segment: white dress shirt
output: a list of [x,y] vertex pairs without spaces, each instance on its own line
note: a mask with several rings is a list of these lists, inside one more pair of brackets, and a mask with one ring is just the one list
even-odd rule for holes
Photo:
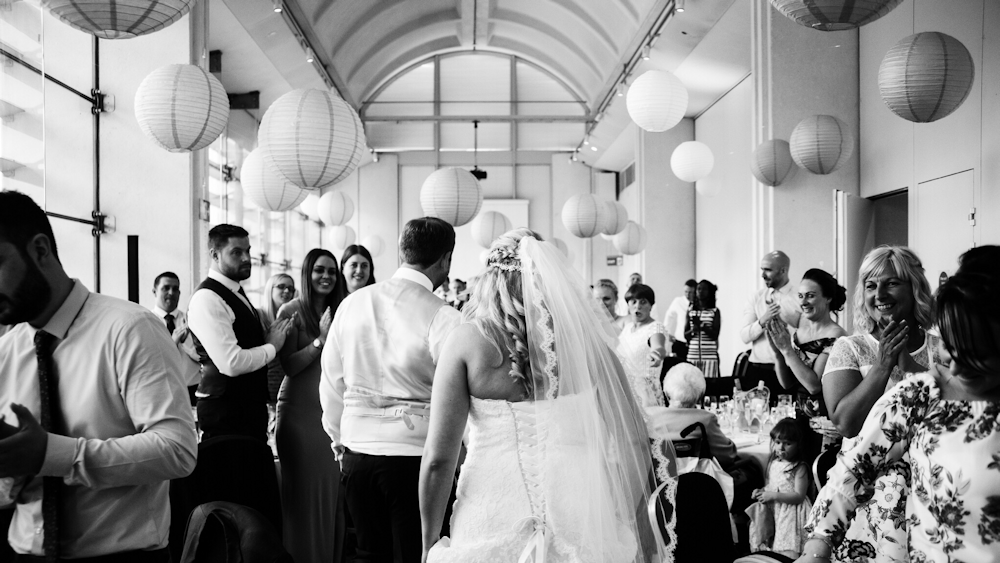
[[421,456],[426,438],[434,370],[447,335],[461,320],[461,314],[432,293],[432,282],[422,273],[405,267],[397,270],[392,279],[357,290],[342,302],[336,313],[321,359],[323,371],[320,383],[320,400],[323,410],[323,426],[331,438],[333,447],[345,446],[356,452],[372,455],[399,456]]
[[765,332],[758,319],[766,312],[771,302],[777,300],[780,306],[779,317],[793,330],[798,326],[801,310],[792,294],[792,287],[790,282],[780,288],[776,289],[766,287],[754,293],[744,311],[740,338],[746,344],[752,344],[749,362],[773,364],[775,360],[773,351],[768,341]]
[[[155,315],[133,303],[89,292],[83,284],[75,280],[74,288],[55,314],[42,329],[56,337],[53,359],[58,381],[61,412],[69,435],[49,433],[44,461],[40,471],[21,492],[7,538],[15,552],[43,555],[42,476],[62,477],[64,483],[60,532],[61,556],[71,558],[89,557],[125,551],[162,548],[167,545],[169,528],[169,480],[189,475],[196,463],[197,441],[188,395],[181,379],[181,358]],[[22,322],[0,341],[0,406],[9,424],[18,420],[9,409],[11,403],[23,404],[39,421],[41,408],[34,339],[37,330]]]
[[673,299],[668,309],[664,325],[668,334],[672,335],[676,341],[685,342],[684,331],[689,305],[689,301],[684,296],[680,296]]
[[[268,343],[252,348],[241,348],[232,327],[236,317],[234,312],[218,294],[208,289],[199,289],[193,294],[188,306],[188,325],[195,334],[219,372],[231,377],[253,372],[267,365],[277,355],[273,345]],[[222,284],[232,292],[253,311],[253,307],[243,296],[239,295],[240,284],[217,271],[210,269],[208,277]]]
[[166,327],[165,315],[169,314],[173,315],[175,326],[174,333],[171,335],[183,359],[182,364],[186,368],[182,375],[187,386],[195,386],[201,382],[200,361],[187,325],[187,318],[184,312],[178,309],[168,313],[158,306],[154,306],[152,312],[159,317]]

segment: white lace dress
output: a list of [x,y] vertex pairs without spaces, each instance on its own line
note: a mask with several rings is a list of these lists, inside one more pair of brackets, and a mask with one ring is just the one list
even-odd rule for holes
[[660,384],[660,366],[654,367],[649,365],[650,346],[649,342],[654,334],[662,334],[666,336],[666,329],[661,323],[654,321],[641,325],[626,323],[619,337],[618,352],[623,359],[626,372],[640,406],[646,407],[653,406],[665,406],[665,399]]
[[[578,531],[585,527],[582,521],[593,516],[580,509],[586,496],[610,494],[591,483],[583,483],[574,469],[585,463],[600,463],[584,457],[581,448],[576,448],[566,436],[541,436],[536,426],[536,418],[541,409],[560,408],[560,402],[576,400],[572,395],[548,401],[511,403],[506,401],[472,398],[469,421],[471,426],[467,456],[461,470],[451,524],[451,538],[444,538],[431,549],[427,559],[429,563],[515,563],[526,548],[540,541],[540,531],[545,529],[546,561],[561,563],[597,563],[632,562],[636,556],[637,544],[631,532],[619,524],[618,540],[602,544]],[[560,468],[558,475],[540,475],[540,456],[557,456],[545,465]]]

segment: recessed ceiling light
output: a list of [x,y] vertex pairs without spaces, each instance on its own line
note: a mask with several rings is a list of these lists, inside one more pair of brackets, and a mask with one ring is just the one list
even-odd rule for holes
[[283,9],[283,4],[282,0],[273,0],[273,11],[276,13],[282,13]]
[[590,147],[592,151],[596,151],[599,149],[595,146],[592,146]]

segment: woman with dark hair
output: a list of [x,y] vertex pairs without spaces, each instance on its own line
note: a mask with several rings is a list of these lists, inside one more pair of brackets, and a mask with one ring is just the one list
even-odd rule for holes
[[688,352],[687,361],[702,370],[706,378],[715,378],[720,377],[718,349],[718,339],[721,327],[721,314],[716,305],[716,294],[718,287],[711,282],[703,279],[698,284],[695,291],[696,297],[689,310],[684,334],[688,344]]
[[340,263],[340,269],[346,281],[346,290],[348,294],[366,286],[376,283],[374,272],[374,263],[371,254],[363,245],[349,245],[344,251]]
[[625,300],[629,307],[630,314],[633,321],[625,323],[619,336],[618,352],[624,360],[624,366],[637,399],[642,407],[655,406],[665,406],[665,401],[660,384],[659,369],[666,355],[666,328],[649,315],[655,300],[655,292],[648,286],[640,283],[631,286],[625,294]]
[[320,356],[336,310],[346,294],[346,284],[340,273],[335,256],[327,250],[313,249],[306,256],[302,265],[300,296],[280,309],[277,318],[293,318],[294,322],[279,356],[286,375],[278,394],[276,441],[281,464],[284,545],[296,562],[340,562],[344,534],[344,499],[338,495],[340,478],[339,466],[331,449],[331,441],[322,426],[322,411],[318,392],[321,373]]
[[997,469],[1000,449],[1000,426],[997,422],[1000,402],[1000,246],[980,247],[963,255],[958,272],[937,290],[936,309],[944,349],[933,353],[929,373],[910,374],[877,401],[850,447],[847,442],[817,499],[805,531],[810,534],[799,563],[826,562],[852,548],[844,532],[854,514],[868,498],[884,495],[887,491],[879,488],[881,476],[902,464],[911,481],[912,494],[900,506],[901,515],[880,515],[895,518],[904,531],[899,546],[903,560],[914,562],[997,561],[1000,538],[1000,473]]

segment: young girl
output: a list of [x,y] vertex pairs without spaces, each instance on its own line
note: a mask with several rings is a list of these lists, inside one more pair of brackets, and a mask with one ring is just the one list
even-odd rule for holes
[[797,558],[802,551],[805,535],[802,530],[810,514],[811,504],[807,496],[809,481],[809,473],[804,454],[802,431],[793,418],[785,418],[778,422],[771,431],[771,453],[766,472],[767,479],[765,487],[754,491],[753,498],[758,502],[771,504],[774,516],[774,537],[771,550],[791,558]]

